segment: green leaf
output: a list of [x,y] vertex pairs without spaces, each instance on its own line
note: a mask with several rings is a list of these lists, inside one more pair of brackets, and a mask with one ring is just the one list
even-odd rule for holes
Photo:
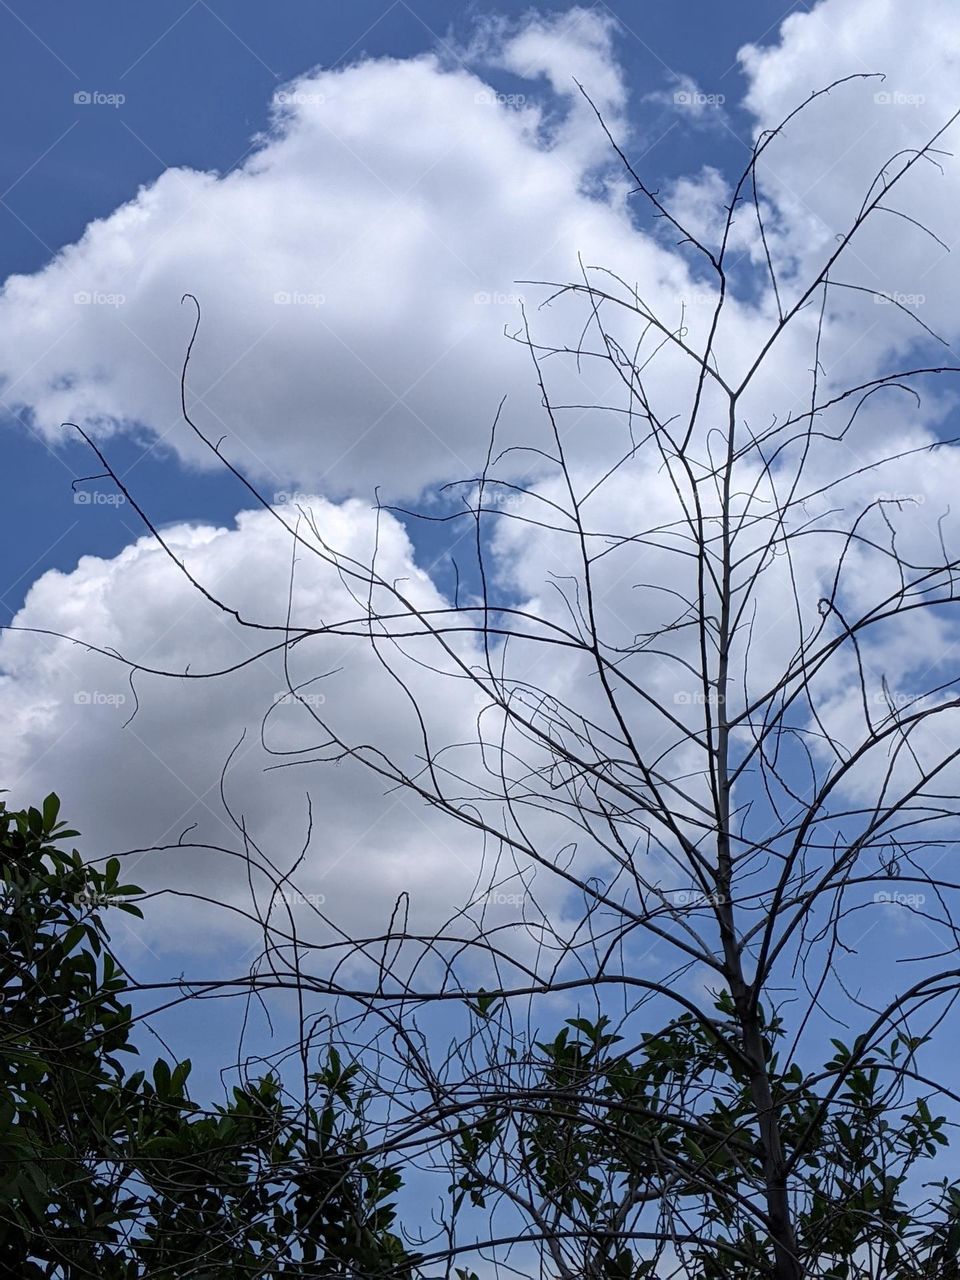
[[192,1064],[190,1059],[184,1059],[175,1068],[171,1077],[171,1090],[179,1096],[182,1094],[184,1086],[192,1068]]
[[61,941],[61,946],[65,955],[69,955],[80,941],[87,936],[87,930],[85,925],[79,923],[74,925],[66,932]]
[[153,1079],[155,1088],[158,1096],[165,1097],[171,1092],[171,1073],[168,1064],[162,1059],[157,1059],[153,1069]]
[[46,796],[43,802],[42,813],[43,824],[45,832],[50,833],[55,826],[60,807],[60,799],[56,794],[52,792]]
[[482,986],[478,991],[477,997],[475,1001],[468,1001],[468,1007],[480,1016],[486,1018],[490,1013],[500,996],[499,992],[487,992]]

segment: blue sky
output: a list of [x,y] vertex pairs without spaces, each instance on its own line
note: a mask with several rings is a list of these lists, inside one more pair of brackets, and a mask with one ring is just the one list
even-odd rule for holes
[[[99,471],[95,458],[57,425],[74,416],[100,434],[113,465],[161,527],[177,522],[176,552],[255,618],[283,616],[289,556],[261,514],[230,524],[252,502],[176,424],[179,365],[193,321],[179,294],[193,289],[205,309],[191,382],[200,421],[267,493],[317,493],[324,535],[360,556],[372,546],[372,497],[429,504],[436,485],[474,473],[501,395],[508,392],[503,435],[538,443],[539,397],[528,366],[504,338],[526,272],[575,274],[579,252],[616,265],[697,329],[711,303],[702,273],[666,229],[635,212],[597,124],[565,86],[578,73],[644,177],[711,237],[727,181],[745,163],[750,139],[831,79],[883,70],[889,79],[849,86],[815,108],[810,128],[791,132],[762,176],[771,250],[790,289],[828,253],[881,159],[937,129],[959,98],[960,27],[941,0],[921,0],[926,20],[868,0],[718,4],[519,5],[232,3],[70,6],[0,0],[0,108],[9,124],[0,170],[0,440],[6,484],[0,511],[0,619],[77,637],[172,671],[243,661],[250,646],[195,597],[157,552],[132,545],[144,530],[107,482],[84,481],[76,502],[70,481]],[[52,786],[95,851],[174,843],[192,823],[213,844],[237,837],[220,809],[220,766],[243,737],[228,797],[282,862],[302,842],[308,788],[320,817],[305,879],[355,931],[381,926],[400,888],[410,887],[427,923],[470,889],[485,853],[348,766],[266,776],[258,749],[260,712],[285,685],[279,664],[210,690],[142,680],[142,713],[124,729],[133,695],[112,664],[72,647],[7,632],[0,648],[0,710],[11,729],[0,746],[0,766],[27,803]],[[824,379],[865,378],[917,355],[915,317],[957,342],[957,258],[898,221],[861,240],[847,267],[851,284],[896,291],[896,310],[853,290],[830,315],[832,348]],[[936,470],[909,450],[951,433],[952,391],[919,407],[876,401],[841,446],[842,465],[854,470],[881,449],[910,453],[893,473],[853,484],[850,510],[890,493],[911,498],[919,515],[902,537],[922,555],[937,541],[960,474],[956,450],[942,449]],[[411,751],[406,708],[372,656],[342,645],[308,651],[327,709],[359,736]],[[166,979],[192,964],[228,971],[250,958],[250,944],[179,898],[139,940],[123,935],[141,974]],[[384,571],[438,608],[452,587],[449,547],[467,563],[469,548],[445,525],[385,524]],[[917,639],[895,634],[867,654],[872,696],[908,697],[948,676],[954,638],[932,625]],[[738,368],[776,315],[747,218],[737,229],[738,287],[722,355]],[[499,587],[512,598],[555,602],[563,567],[550,540],[528,530],[493,545]],[[753,427],[805,397],[813,357],[802,317],[800,338],[776,348],[770,377],[742,409]],[[657,466],[615,486],[596,519],[620,535],[669,512]],[[234,900],[244,888],[229,863],[174,849],[160,878],[176,889]],[[876,996],[907,933],[901,916],[876,914],[860,933],[865,957],[853,977]],[[630,644],[659,606],[632,586],[644,573],[634,564],[613,576],[606,624]],[[946,163],[905,205],[950,242],[958,196],[957,172]],[[418,685],[439,735],[458,742],[477,714],[472,691]],[[759,605],[758,662],[792,653],[791,617],[775,593]],[[302,587],[306,616],[333,616],[351,604],[336,576],[306,567]],[[822,696],[833,732],[855,735],[854,676],[844,666]],[[571,444],[574,470],[591,478],[607,446],[606,419],[588,415]],[[803,565],[804,607],[812,613],[837,560],[833,546]],[[168,1021],[188,1041],[234,1011],[200,1007]],[[615,394],[589,371],[558,386],[572,404]],[[570,341],[569,311],[536,312],[547,337]],[[690,384],[670,365],[656,390],[683,403]],[[583,686],[558,662],[558,695],[579,698]],[[669,701],[677,678],[652,665],[651,684]],[[570,905],[554,885],[544,907],[562,920]],[[670,963],[652,948],[637,958],[662,975]],[[856,593],[885,567],[867,563],[849,590]],[[280,710],[277,742],[302,741]],[[108,298],[119,288],[120,303],[78,304],[78,292]],[[555,852],[567,837],[550,827],[543,838]]]
[[[380,3],[322,4],[293,0],[277,8],[241,0],[228,6],[200,0],[139,7],[110,0],[89,8],[14,0],[0,8],[0,32],[6,55],[0,109],[12,126],[0,159],[0,278],[41,269],[61,247],[79,238],[89,221],[106,216],[171,166],[228,172],[248,154],[252,137],[266,127],[269,102],[277,86],[316,66],[334,68],[364,56],[401,58],[451,47],[451,41],[465,38],[478,14],[523,15],[527,4],[471,5]],[[621,25],[620,54],[636,94],[667,89],[677,74],[691,75],[706,92],[725,95],[731,105],[732,123],[707,135],[673,127],[656,105],[636,104],[636,114],[651,144],[644,170],[654,183],[709,162],[733,168],[743,163],[749,123],[733,109],[743,84],[736,57],[741,44],[773,37],[786,14],[808,6],[760,0],[721,6],[706,0],[693,0],[681,10],[667,3],[597,5],[596,12],[615,15]],[[72,501],[71,479],[94,471],[81,444],[47,445],[22,426],[12,426],[3,435],[5,471],[17,479],[0,511],[0,617],[9,621],[34,578],[47,567],[70,568],[82,553],[112,554],[140,531],[133,515],[108,505],[79,507]],[[118,466],[150,491],[152,512],[163,520],[201,517],[226,520],[243,504],[235,485],[216,475],[201,476],[122,438],[114,445]],[[84,90],[124,96],[123,106],[86,109],[72,99]],[[565,9],[557,3],[541,5],[542,11]]]

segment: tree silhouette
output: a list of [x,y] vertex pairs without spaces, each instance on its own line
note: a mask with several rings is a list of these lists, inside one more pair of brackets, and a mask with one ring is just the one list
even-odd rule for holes
[[[568,346],[539,343],[527,314],[513,338],[527,349],[548,428],[548,446],[522,455],[502,446],[499,414],[479,473],[453,488],[456,503],[421,514],[384,507],[382,515],[467,528],[473,556],[443,608],[421,608],[414,588],[331,546],[310,507],[275,508],[191,419],[188,385],[200,314],[182,368],[182,411],[188,426],[291,542],[291,601],[305,558],[349,588],[355,608],[337,619],[253,621],[189,570],[90,432],[76,428],[179,571],[266,659],[285,656],[289,695],[312,733],[309,750],[276,751],[276,766],[319,769],[351,759],[489,851],[477,890],[436,930],[409,928],[403,894],[386,932],[319,945],[310,935],[310,914],[272,909],[303,868],[297,855],[283,873],[244,829],[235,855],[271,884],[269,905],[251,904],[264,944],[248,974],[191,985],[192,992],[294,990],[303,1007],[299,1053],[308,1060],[319,1023],[330,1018],[345,1057],[374,1083],[366,1150],[429,1185],[440,1204],[412,1244],[417,1275],[534,1274],[564,1277],[948,1277],[957,1273],[959,1190],[923,1166],[946,1141],[942,1108],[958,1101],[932,1050],[960,986],[951,904],[958,887],[941,861],[957,838],[958,673],[949,645],[924,653],[957,604],[958,562],[942,519],[920,518],[896,477],[955,440],[922,441],[883,453],[881,407],[916,402],[934,378],[960,369],[924,355],[937,336],[917,320],[921,356],[913,366],[843,383],[843,359],[827,360],[835,307],[855,294],[888,301],[884,324],[917,317],[895,297],[839,277],[865,224],[890,211],[907,175],[934,158],[948,122],[923,146],[891,157],[819,268],[804,282],[779,266],[765,219],[762,167],[783,130],[803,128],[804,104],[759,140],[719,219],[715,244],[685,228],[610,139],[660,231],[676,233],[702,276],[710,307],[665,317],[615,271],[583,265],[578,280],[540,283],[546,305],[582,306],[580,335]],[[415,749],[355,737],[350,720],[306,695],[323,667],[297,680],[292,659],[342,636],[364,638],[395,683]],[[605,403],[555,404],[550,370],[561,361],[603,370],[616,390]],[[476,718],[458,742],[436,736],[436,698],[466,685],[476,694]],[[745,352],[734,286],[764,270],[766,327]],[[177,672],[111,654],[131,675],[214,680],[226,674],[197,661]],[[518,591],[497,569],[509,553],[546,566],[541,587]],[[885,929],[883,949],[867,942],[866,918],[891,920],[891,908],[934,933]],[[586,461],[568,418],[615,422]],[[757,227],[747,265],[733,225],[750,213]],[[489,909],[499,893],[520,899],[511,919]],[[859,990],[866,962],[883,1002]],[[577,1018],[557,1019],[562,999],[579,1003]]]

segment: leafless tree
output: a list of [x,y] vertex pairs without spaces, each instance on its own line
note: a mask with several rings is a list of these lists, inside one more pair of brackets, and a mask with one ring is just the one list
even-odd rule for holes
[[[237,813],[238,847],[254,890],[247,916],[262,930],[262,949],[249,973],[174,989],[171,1000],[292,990],[298,1002],[304,1099],[318,1043],[334,1037],[371,1080],[367,1160],[399,1160],[424,1212],[409,1274],[592,1276],[944,1277],[957,1274],[957,1190],[920,1185],[949,1125],[929,1110],[960,1101],[942,1064],[960,977],[954,916],[960,694],[952,630],[960,570],[947,513],[918,507],[896,479],[922,454],[931,468],[953,439],[884,451],[881,416],[959,368],[941,356],[842,385],[828,349],[834,308],[857,294],[888,302],[884,323],[915,322],[922,353],[940,342],[899,299],[842,277],[865,224],[897,213],[896,197],[915,170],[937,162],[943,130],[885,164],[818,270],[802,285],[777,265],[763,198],[763,168],[783,131],[802,128],[806,103],[759,139],[710,240],[685,228],[609,138],[660,232],[674,233],[712,300],[706,315],[663,316],[615,271],[583,264],[576,280],[538,283],[543,304],[582,307],[580,336],[567,347],[538,340],[535,312],[510,336],[526,348],[550,433],[547,447],[521,455],[504,445],[499,414],[481,468],[425,514],[380,507],[384,515],[449,525],[469,550],[444,608],[423,608],[413,587],[333,548],[310,507],[273,506],[190,418],[189,375],[201,314],[183,365],[182,414],[200,439],[291,540],[290,614],[261,624],[191,574],[92,434],[76,429],[196,591],[255,642],[258,659],[285,659],[289,690],[313,736],[308,750],[271,748],[273,764],[306,774],[352,759],[484,849],[482,879],[441,926],[411,929],[404,894],[386,931],[347,937],[322,910],[289,906],[304,854],[282,861],[258,845]],[[360,740],[293,675],[295,656],[339,636],[363,637],[405,700],[414,752]],[[310,557],[347,586],[355,606],[346,616],[304,625],[294,612],[298,565]],[[731,351],[728,327],[740,275],[763,269],[771,323],[753,352]],[[474,719],[460,741],[439,740],[424,683],[474,694]],[[614,389],[606,403],[555,404],[550,371],[601,367]],[[506,586],[493,557],[524,553],[546,567],[542,590]],[[601,466],[584,453],[569,422],[585,417],[624,446]],[[188,671],[162,671],[121,656],[143,698],[147,677],[216,680],[199,655]],[[754,222],[753,261],[743,266],[743,219]],[[842,81],[810,98],[859,87]],[[907,214],[905,236],[927,230]]]

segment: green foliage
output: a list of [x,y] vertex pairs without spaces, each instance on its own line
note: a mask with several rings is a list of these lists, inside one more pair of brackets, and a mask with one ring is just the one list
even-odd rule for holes
[[[537,1041],[516,1091],[524,1106],[505,1104],[459,1123],[457,1194],[483,1206],[492,1169],[505,1148],[514,1151],[517,1178],[537,1189],[543,1217],[562,1230],[589,1223],[583,1274],[611,1280],[635,1280],[658,1273],[649,1247],[630,1245],[629,1226],[645,1204],[675,1207],[679,1221],[696,1225],[696,1237],[683,1250],[700,1280],[758,1280],[773,1274],[772,1245],[746,1203],[763,1204],[764,1172],[756,1109],[728,1022],[733,1006],[726,994],[715,1005],[723,1019],[708,1025],[686,1012],[626,1054],[606,1019],[571,1018],[552,1041]],[[784,1033],[778,1018],[762,1023],[769,1078],[791,1169],[791,1196],[802,1259],[810,1273],[834,1280],[882,1274],[885,1280],[947,1280],[960,1274],[960,1184],[937,1183],[938,1193],[923,1206],[908,1202],[908,1191],[917,1192],[917,1162],[936,1154],[946,1142],[944,1117],[933,1116],[924,1097],[905,1098],[896,1067],[912,1057],[920,1043],[899,1035],[887,1049],[871,1053],[834,1042],[836,1054],[815,1077],[805,1075],[796,1063],[781,1071],[775,1050]],[[867,1256],[880,1261],[880,1269],[860,1270]]]
[[[139,917],[136,886],[122,884],[117,858],[99,870],[60,846],[75,835],[60,821],[58,800],[50,795],[39,809],[0,812],[0,1274],[31,1280],[264,1277],[411,1277],[422,1273],[398,1232],[395,1207],[402,1174],[368,1143],[370,1106],[379,1101],[356,1063],[345,1063],[333,1046],[310,1079],[310,1097],[295,1107],[274,1075],[236,1087],[227,1103],[203,1109],[188,1094],[191,1063],[157,1060],[150,1069],[134,1069],[132,986],[110,949],[110,913]],[[712,1023],[684,1014],[631,1048],[611,1029],[608,1019],[570,1018],[554,1037],[497,1053],[511,1086],[462,1109],[442,1133],[453,1149],[452,1211],[485,1210],[510,1173],[538,1205],[537,1220],[583,1238],[583,1274],[599,1280],[639,1280],[659,1274],[655,1250],[629,1236],[639,1214],[669,1210],[698,1229],[683,1247],[698,1280],[758,1280],[771,1274],[771,1244],[750,1204],[762,1205],[765,1174],[749,1066],[740,1051],[734,1002],[724,993]],[[887,1280],[946,1280],[960,1274],[960,1185],[939,1181],[924,1206],[915,1203],[919,1169],[946,1144],[945,1121],[904,1085],[922,1042],[901,1034],[884,1048],[833,1041],[834,1054],[816,1075],[778,1059],[784,1034],[778,1017],[760,1018],[760,1042],[786,1155],[796,1234],[805,1267],[826,1280],[854,1280],[869,1249],[871,1271]],[[495,1034],[502,993],[480,991],[470,1003],[476,1021]],[[453,1269],[459,1280],[477,1280],[469,1266]]]
[[117,1085],[125,1072],[120,1056],[130,1052],[130,1007],[124,1000],[125,982],[105,944],[107,935],[99,907],[112,894],[121,909],[139,915],[138,908],[122,899],[139,890],[118,884],[119,867],[112,861],[104,872],[84,866],[78,853],[64,854],[54,843],[77,835],[58,820],[59,802],[51,794],[41,808],[11,813],[0,803],[0,1113],[0,1268],[7,1275],[42,1276],[61,1260],[79,1271],[95,1272],[127,1209],[126,1198],[119,1190],[109,1163],[114,1152],[130,1142],[131,1119]]
[[129,982],[111,952],[105,920],[112,910],[140,916],[131,898],[142,891],[120,883],[120,862],[111,858],[101,872],[57,845],[77,834],[58,821],[59,801],[51,794],[40,809],[12,812],[0,803],[0,1274],[29,1279],[48,1277],[130,1280],[134,1277],[256,1277],[409,1275],[410,1260],[392,1226],[400,1174],[369,1156],[363,1136],[365,1096],[358,1090],[355,1066],[343,1067],[334,1049],[314,1081],[321,1105],[297,1110],[286,1102],[279,1082],[272,1076],[235,1089],[230,1104],[203,1111],[187,1094],[191,1062],[156,1061],[151,1072],[127,1070],[133,1045]]

